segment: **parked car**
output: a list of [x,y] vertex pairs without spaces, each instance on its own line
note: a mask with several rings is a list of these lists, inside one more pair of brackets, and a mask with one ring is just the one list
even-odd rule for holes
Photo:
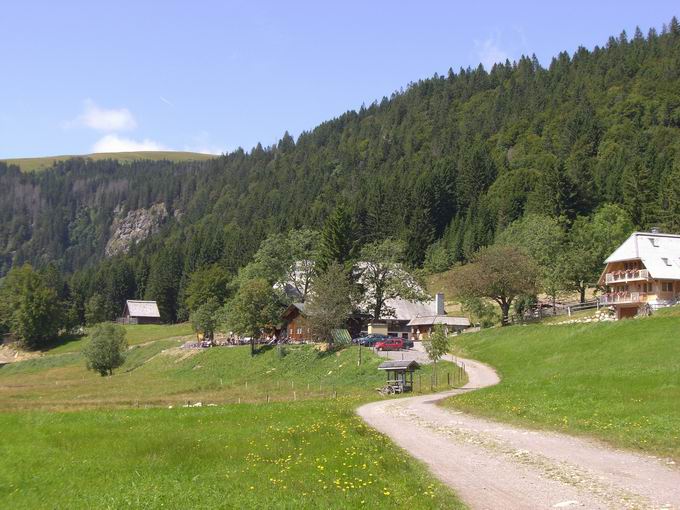
[[400,350],[404,348],[404,341],[400,338],[390,337],[376,343],[375,346],[376,350],[386,351],[390,351]]
[[403,341],[403,348],[406,349],[411,349],[414,347],[414,343],[413,340],[411,340],[404,338]]
[[388,335],[374,333],[355,339],[354,342],[360,345],[365,346],[372,347],[378,342],[382,341],[388,338]]

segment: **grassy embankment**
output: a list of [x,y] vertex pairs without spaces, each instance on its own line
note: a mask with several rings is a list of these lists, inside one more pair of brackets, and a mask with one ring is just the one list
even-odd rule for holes
[[489,363],[499,371],[503,381],[498,386],[463,395],[447,401],[445,405],[503,421],[596,437],[614,445],[680,459],[680,309],[667,309],[650,318],[617,322],[551,326],[539,325],[500,328],[460,337],[457,346],[461,354]]
[[53,163],[63,161],[74,157],[92,160],[99,160],[112,159],[124,163],[140,160],[165,160],[181,162],[182,161],[197,161],[210,159],[217,156],[208,154],[178,151],[139,151],[137,152],[98,153],[83,155],[69,155],[23,158],[13,158],[0,160],[7,163],[19,166],[22,172],[29,172],[42,171],[51,167]]
[[[176,348],[182,340],[170,338],[143,344],[132,349],[124,366],[108,379],[86,371],[81,353],[76,350],[0,367],[0,429],[4,430],[0,451],[0,506],[7,508],[80,508],[132,506],[154,508],[453,508],[461,507],[454,495],[431,477],[423,467],[361,422],[353,413],[355,405],[377,397],[374,388],[382,385],[385,376],[375,369],[381,360],[364,348],[362,366],[357,366],[357,347],[330,354],[317,352],[309,346],[288,347],[284,357],[274,348],[251,359],[248,347],[185,351]],[[430,367],[422,369],[423,391],[429,391]],[[205,404],[200,408],[179,407],[188,400]],[[453,369],[451,364],[439,363],[440,374]],[[168,328],[168,336],[175,337],[176,331]]]
[[[190,323],[181,323],[170,325],[126,325],[122,326],[126,331],[126,337],[127,341],[130,346],[166,339],[193,336],[193,331]],[[88,340],[88,336],[81,336],[64,339],[60,339],[58,343],[50,347],[44,352],[49,355],[60,354],[81,351]]]
[[[129,351],[125,364],[111,377],[103,377],[85,369],[85,362],[80,351],[51,355],[0,367],[0,409],[42,409],[60,410],[118,406],[173,405],[196,401],[222,403],[281,401],[314,398],[327,398],[332,395],[357,399],[374,398],[376,387],[383,386],[385,375],[376,369],[381,359],[364,347],[362,366],[357,366],[358,347],[350,347],[335,353],[319,353],[310,346],[287,346],[283,358],[276,348],[268,349],[251,359],[249,347],[227,347],[202,350],[179,349],[182,339],[171,338],[136,346]],[[425,365],[416,378],[416,383],[422,380],[422,391],[430,391],[431,367]],[[454,366],[447,362],[439,362],[440,390],[447,383],[446,372],[454,373]]]

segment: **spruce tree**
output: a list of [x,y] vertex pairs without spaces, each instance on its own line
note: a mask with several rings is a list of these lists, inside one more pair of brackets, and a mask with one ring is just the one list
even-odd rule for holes
[[160,312],[161,318],[164,322],[175,322],[177,318],[177,314],[179,307],[179,296],[180,284],[182,273],[182,266],[181,259],[177,250],[173,248],[166,248],[157,254],[152,260],[145,298],[156,301]]
[[627,166],[623,172],[622,183],[621,182],[624,207],[636,225],[642,228],[648,228],[655,219],[654,208],[655,201],[649,171],[645,164],[638,159]]
[[328,218],[325,223],[321,235],[316,268],[319,273],[323,273],[334,263],[341,265],[348,273],[356,257],[356,247],[355,232],[352,216],[344,205],[339,205]]
[[670,233],[680,234],[680,161],[676,161],[672,171],[662,180],[660,211],[660,219],[662,220],[664,229]]

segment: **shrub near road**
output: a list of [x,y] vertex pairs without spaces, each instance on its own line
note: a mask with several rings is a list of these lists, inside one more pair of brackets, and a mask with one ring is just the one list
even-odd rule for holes
[[670,310],[651,318],[600,324],[513,327],[486,331],[476,335],[465,335],[456,341],[458,348],[468,356],[490,364],[497,369],[502,379],[500,385],[447,400],[446,405],[474,413],[527,426],[545,427],[571,433],[591,435],[619,446],[680,458],[680,332],[680,318],[670,316],[674,311]]

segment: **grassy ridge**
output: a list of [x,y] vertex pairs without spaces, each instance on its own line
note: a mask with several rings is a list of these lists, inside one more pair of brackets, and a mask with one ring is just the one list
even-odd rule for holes
[[217,156],[209,154],[179,151],[139,151],[137,152],[97,153],[80,156],[76,155],[68,155],[26,158],[13,158],[0,160],[7,163],[19,166],[22,172],[28,172],[41,171],[51,167],[54,162],[58,162],[73,158],[82,158],[94,160],[98,160],[113,159],[122,162],[129,162],[137,160],[158,160],[181,161],[197,161],[210,159]]
[[0,427],[3,431],[3,440],[0,444],[0,507],[17,509],[50,508],[274,508],[278,509],[317,508],[463,508],[453,494],[430,476],[425,469],[389,441],[366,426],[353,414],[351,405],[341,401],[310,401],[282,404],[259,405],[247,404],[210,408],[97,411],[70,413],[0,413]]
[[680,458],[680,322],[674,309],[651,318],[610,323],[549,326],[542,325],[502,328],[460,337],[457,347],[468,356],[488,363],[497,368],[502,378],[500,385],[450,399],[445,405],[505,421],[597,437],[619,446]]
[[[176,337],[181,337],[193,335],[193,331],[190,323],[179,323],[181,324],[163,325],[126,325],[122,326],[126,332],[126,337],[128,344],[132,346],[143,343]],[[81,351],[89,339],[86,335],[79,337],[74,337],[61,340],[56,344],[49,347],[46,351],[47,354],[58,354]]]
[[[66,409],[178,404],[197,401],[223,403],[277,401],[291,401],[305,399],[328,398],[336,392],[340,396],[351,396],[357,399],[369,399],[375,397],[375,388],[383,386],[385,375],[376,369],[382,359],[363,348],[363,365],[357,365],[358,347],[353,347],[334,353],[319,353],[310,346],[288,346],[283,357],[275,347],[251,358],[248,346],[190,350],[179,349],[182,340],[169,339],[136,346],[131,350],[124,365],[111,377],[104,378],[85,369],[85,362],[80,353],[68,353],[0,366],[0,409]],[[454,371],[451,363],[439,362],[440,390],[446,383],[445,371]],[[424,392],[429,390],[431,367],[425,366],[420,372]]]

